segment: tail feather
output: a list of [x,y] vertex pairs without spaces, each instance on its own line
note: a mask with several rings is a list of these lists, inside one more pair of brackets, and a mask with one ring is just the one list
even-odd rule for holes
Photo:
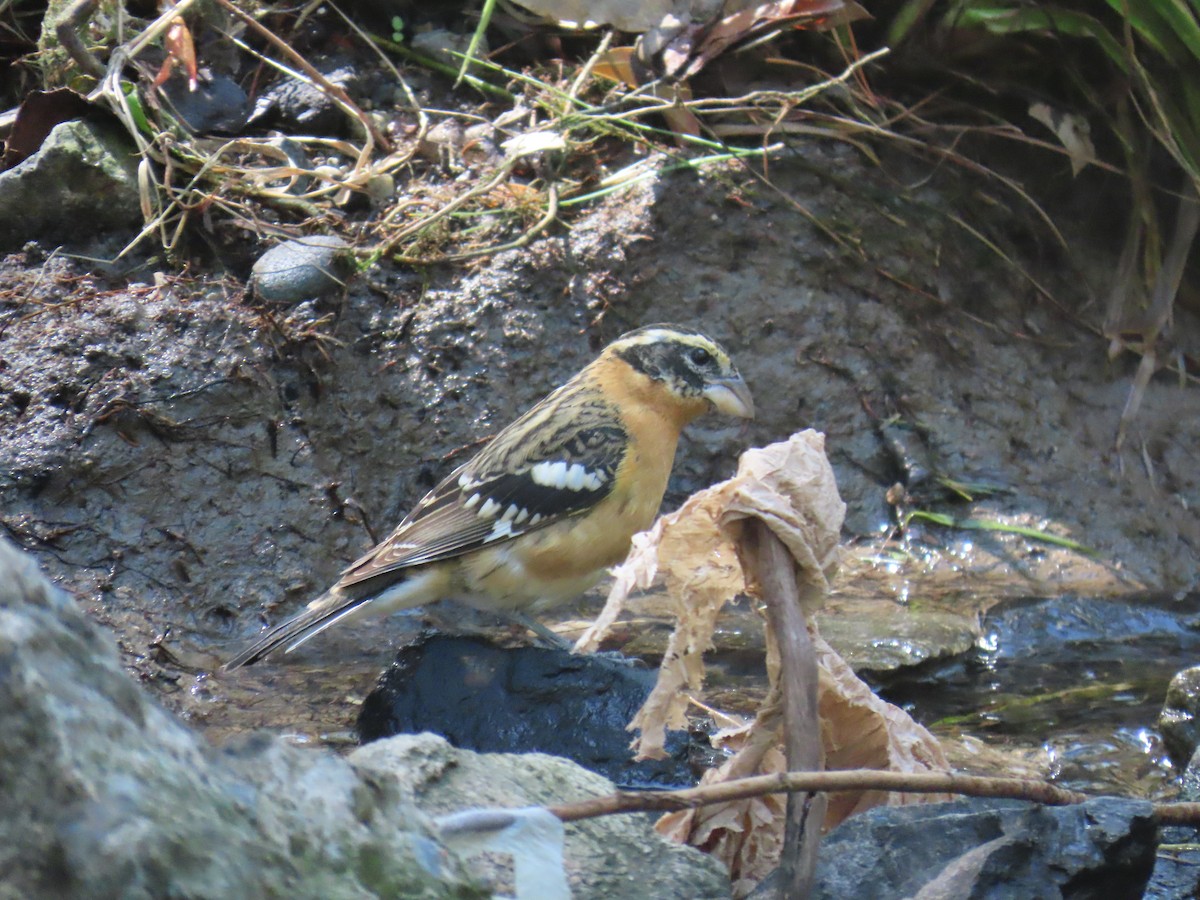
[[316,635],[357,611],[373,598],[369,596],[347,596],[330,591],[316,600],[294,617],[270,628],[255,641],[224,664],[222,668],[226,671],[253,664],[281,647],[285,647],[285,652],[289,652]]
[[269,629],[254,642],[225,663],[222,669],[228,671],[257,662],[281,647],[289,652],[324,630],[358,614],[383,615],[402,609],[420,606],[446,595],[451,585],[447,568],[434,566],[397,576],[393,573],[382,573],[380,578],[343,587],[336,586],[312,602],[296,616]]

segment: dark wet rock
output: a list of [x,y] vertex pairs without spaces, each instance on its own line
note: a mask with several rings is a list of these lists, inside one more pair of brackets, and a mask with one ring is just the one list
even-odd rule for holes
[[[249,121],[256,126],[272,125],[289,132],[324,135],[346,133],[349,120],[346,113],[320,88],[308,82],[282,75],[258,96]],[[360,84],[360,75],[355,64],[346,58],[336,57],[314,61],[314,67],[330,82],[353,94]]]
[[175,78],[168,81],[164,89],[176,115],[180,117],[191,132],[198,134],[220,133],[225,134],[239,134],[246,124],[250,113],[248,96],[239,84],[227,75],[216,73],[204,78],[203,72],[195,91],[189,90],[186,78]]
[[104,232],[131,229],[141,218],[137,178],[138,159],[134,147],[118,126],[76,119],[56,126],[36,153],[8,171],[0,173],[0,246],[14,246],[36,239],[79,245]]
[[[1172,826],[1159,829],[1159,850],[1150,882],[1145,893],[1146,900],[1192,900],[1200,895],[1200,829],[1182,826]],[[1183,802],[1200,802],[1200,751],[1196,751],[1180,779],[1180,792],[1176,800]]]
[[990,609],[983,629],[996,648],[992,655],[997,659],[1043,656],[1046,652],[1085,651],[1095,655],[1098,649],[1107,659],[1127,655],[1127,644],[1131,639],[1200,648],[1200,594],[1148,593],[1143,592],[1119,597],[1091,597],[1069,594],[1054,598],[1025,598],[1003,602]]
[[343,285],[342,278],[349,268],[343,261],[345,248],[349,245],[344,239],[333,235],[313,235],[284,241],[264,253],[253,266],[252,283],[256,296],[265,301],[284,303],[295,303],[319,297]]
[[429,731],[446,737],[454,746],[484,752],[541,752],[565,757],[626,787],[673,787],[694,785],[697,776],[689,762],[693,747],[687,733],[671,732],[667,743],[668,759],[634,762],[629,747],[631,736],[626,728],[652,688],[657,673],[601,657],[533,646],[505,650],[478,638],[435,637],[403,648],[364,703],[356,726],[361,740],[367,742],[391,735]]
[[[469,808],[519,808],[557,804],[613,792],[614,784],[563,759],[541,754],[479,754],[453,748],[444,740],[430,733],[378,741],[354,751],[348,758],[357,769],[399,773],[425,813],[437,816]],[[648,900],[703,900],[730,897],[729,879],[721,863],[695,849],[676,844],[654,833],[651,819],[639,816],[609,816],[567,824],[565,852],[567,872],[574,900],[608,900],[612,898],[644,898]],[[504,869],[483,860],[473,860],[473,872],[504,883]]]
[[218,753],[150,699],[119,666],[114,647],[63,592],[47,583],[27,558],[0,541],[0,868],[5,896],[78,898],[283,896],[339,898],[385,896],[478,897],[481,892],[440,848],[428,823],[387,772],[362,772],[333,753],[300,749],[263,734]]
[[1160,831],[1160,846],[1153,873],[1144,893],[1145,900],[1193,900],[1200,895],[1200,849],[1196,848],[1200,840],[1200,830],[1183,827],[1167,827]]
[[1200,666],[1193,666],[1177,673],[1171,680],[1157,725],[1168,753],[1176,765],[1183,766],[1193,759],[1200,741]]
[[1048,807],[1022,801],[965,799],[946,803],[900,807],[879,807],[853,817],[829,834],[821,844],[813,900],[869,897],[873,900],[900,900],[904,898],[1093,898],[1111,900],[1141,897],[1154,863],[1156,831],[1150,802],[1098,797],[1078,806]]

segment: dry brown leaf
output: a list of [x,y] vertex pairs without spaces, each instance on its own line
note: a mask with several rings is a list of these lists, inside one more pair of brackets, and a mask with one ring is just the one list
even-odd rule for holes
[[664,54],[664,63],[668,73],[674,77],[683,78],[692,76],[733,45],[756,39],[787,28],[826,30],[871,16],[864,8],[853,0],[777,0],[733,12],[704,29],[699,41],[691,47],[691,36],[682,36],[687,42],[686,48],[673,54],[676,58],[673,64],[668,63],[668,55],[674,45]]
[[[727,866],[734,885],[734,896],[743,896],[777,866],[782,848],[787,801],[786,794],[772,794],[721,804],[713,804],[695,809],[664,814],[655,824],[656,830],[668,838],[695,846],[714,856]],[[700,781],[701,785],[719,783],[747,775],[745,753],[740,753],[719,768],[709,770]],[[773,745],[760,754],[753,771],[760,775],[786,771],[786,761],[781,748]],[[747,748],[747,753],[753,753],[756,748]]]
[[788,549],[798,564],[798,575],[803,581],[817,584],[823,592],[828,590],[828,579],[838,567],[840,532],[846,508],[838,493],[833,471],[824,452],[824,435],[810,430],[794,435],[790,440],[742,454],[737,475],[727,485],[725,509],[720,518],[721,528],[735,545],[741,535],[741,523],[748,518],[761,519]]
[[704,674],[703,653],[711,647],[716,619],[724,605],[747,588],[732,538],[740,532],[740,522],[751,514],[762,518],[802,565],[804,579],[817,578],[823,586],[836,565],[838,540],[845,507],[837,494],[835,478],[824,452],[824,435],[810,430],[793,435],[789,440],[743,453],[735,477],[694,495],[678,510],[659,519],[649,533],[635,537],[630,557],[615,571],[616,579],[600,617],[577,641],[578,651],[595,650],[632,590],[648,588],[661,573],[678,623],[668,643],[655,688],[629,727],[642,733],[632,746],[640,757],[662,758],[666,730],[686,726],[687,691],[701,688]]
[[196,91],[198,84],[198,67],[193,38],[187,25],[182,17],[175,17],[169,26],[164,39],[164,46],[167,55],[153,82],[155,87],[160,87],[167,81],[176,65],[181,66],[187,75],[189,91]]
[[[881,699],[859,677],[810,624],[820,672],[819,710],[826,770],[868,768],[912,773],[934,770],[948,770],[950,766],[936,738],[901,709]],[[855,793],[839,793],[830,796],[825,821],[826,828],[832,828],[850,815],[875,806],[936,802],[949,799],[948,795],[870,791]]]
[[[677,619],[654,689],[630,727],[642,730],[633,746],[642,757],[661,755],[666,729],[683,727],[689,692],[701,688],[704,676],[703,652],[710,647],[717,618],[724,604],[746,590],[746,580],[735,547],[744,521],[754,517],[766,523],[796,558],[798,578],[820,590],[804,592],[823,597],[838,562],[840,529],[845,511],[824,448],[824,435],[807,430],[783,442],[743,453],[736,477],[692,496],[677,512],[661,517],[651,530],[635,537],[631,556],[619,567],[603,613],[579,641],[580,649],[595,648],[618,615],[625,600],[635,591],[648,589],[661,576]],[[809,621],[820,673],[819,706],[826,769],[871,768],[908,772],[950,768],[936,740],[902,710],[878,698],[823,639]],[[660,819],[658,829],[668,836],[699,846],[725,861],[741,892],[776,866],[783,841],[786,796],[774,795],[668,814]],[[779,661],[774,639],[768,636],[766,657],[772,688],[752,724],[723,731],[720,745],[737,751],[723,766],[705,773],[702,785],[785,770],[778,680]],[[831,796],[824,827],[831,828],[852,813],[877,805],[937,801],[943,796],[862,792]]]

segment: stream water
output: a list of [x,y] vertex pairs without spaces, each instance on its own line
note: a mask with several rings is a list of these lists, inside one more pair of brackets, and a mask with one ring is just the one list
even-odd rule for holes
[[[956,578],[903,579],[889,584],[876,565],[873,573],[852,566],[851,587],[837,594],[819,619],[822,632],[882,697],[905,709],[938,737],[955,767],[974,772],[1044,778],[1078,791],[1160,799],[1173,797],[1178,771],[1172,766],[1155,725],[1170,681],[1176,672],[1200,662],[1200,595],[1113,591],[1123,586],[1101,578],[1083,577],[1074,583],[1111,592],[1103,597],[1067,592],[1051,597],[1020,595],[1030,585],[1012,577],[1012,569],[958,560]],[[749,617],[728,620],[710,667],[715,703],[736,706],[765,692],[765,673],[759,657],[747,650],[759,628]]]
[[[979,558],[955,558],[953,577],[947,579],[943,560],[930,562],[917,579],[911,566],[898,581],[893,571],[858,557],[818,620],[823,634],[881,695],[908,711],[940,739],[953,765],[966,771],[1044,778],[1077,790],[1159,799],[1172,796],[1178,772],[1171,766],[1155,726],[1171,676],[1200,660],[1200,596],[1124,592],[1121,596],[1091,597],[1069,592],[1047,599],[1020,595],[1028,582]],[[289,732],[298,742],[338,745],[353,740],[351,730],[362,701],[393,656],[388,648],[415,636],[420,628],[420,616],[393,618],[383,634],[373,625],[335,630],[282,665],[257,666],[232,678],[197,677],[183,704],[191,720],[218,740],[234,732],[265,726]],[[731,606],[722,617],[709,663],[704,702],[725,711],[752,714],[766,689],[761,618],[746,601]],[[632,620],[617,631],[620,650],[656,666],[671,626],[651,597],[629,609]],[[599,601],[595,597],[563,612],[562,628],[568,637],[595,615]],[[1100,579],[1074,578],[1074,585],[1100,586]]]

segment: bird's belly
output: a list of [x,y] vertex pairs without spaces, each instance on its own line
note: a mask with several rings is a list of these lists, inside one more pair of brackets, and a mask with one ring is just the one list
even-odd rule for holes
[[650,525],[658,505],[647,503],[647,511],[631,516],[628,509],[617,519],[594,515],[568,519],[527,535],[516,541],[482,551],[463,561],[460,573],[462,584],[462,601],[479,608],[519,610],[535,614],[574,599],[597,583],[608,567],[622,561],[628,553],[632,534]]

